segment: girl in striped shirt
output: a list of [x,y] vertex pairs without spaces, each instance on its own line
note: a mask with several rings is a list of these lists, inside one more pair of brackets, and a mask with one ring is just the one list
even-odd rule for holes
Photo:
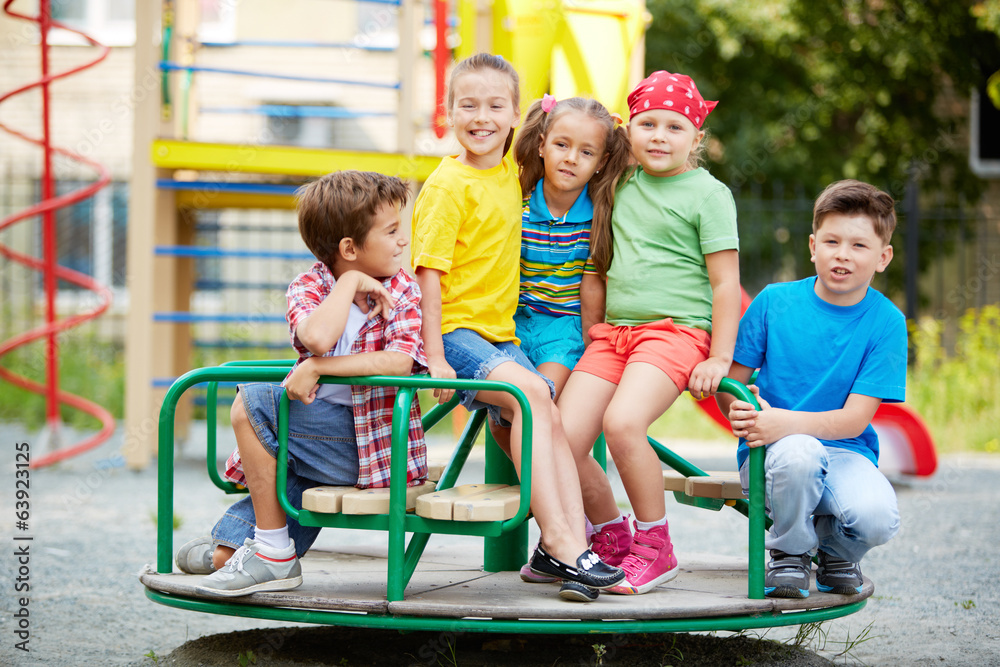
[[615,188],[630,159],[629,140],[620,120],[596,100],[574,97],[558,101],[549,95],[531,105],[515,145],[515,158],[519,166],[523,201],[519,301],[515,316],[516,332],[522,349],[534,365],[555,383],[557,396],[588,342],[587,331],[591,325],[604,321],[605,274],[610,263],[611,247],[610,221]]

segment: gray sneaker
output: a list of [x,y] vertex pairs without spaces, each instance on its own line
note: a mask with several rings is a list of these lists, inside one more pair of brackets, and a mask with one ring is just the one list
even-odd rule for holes
[[811,559],[809,554],[790,555],[778,550],[770,550],[771,559],[766,568],[764,593],[767,597],[790,598],[808,598],[809,592],[811,565]]
[[203,536],[192,540],[181,546],[176,555],[175,560],[177,566],[183,573],[203,575],[209,574],[215,571],[212,558],[215,547],[211,536]]
[[840,559],[821,550],[817,553],[819,562],[816,577],[817,588],[822,592],[846,595],[853,595],[862,592],[863,580],[859,564]]
[[294,589],[302,583],[301,569],[295,550],[294,541],[287,549],[270,556],[263,554],[259,545],[252,539],[246,538],[244,545],[236,551],[223,568],[204,578],[196,590],[203,594],[222,597],[235,597],[263,591],[277,591]]

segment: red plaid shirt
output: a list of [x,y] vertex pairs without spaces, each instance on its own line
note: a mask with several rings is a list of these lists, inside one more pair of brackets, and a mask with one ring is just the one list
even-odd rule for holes
[[[420,336],[421,319],[419,286],[401,269],[395,276],[382,282],[396,304],[386,318],[379,315],[364,324],[352,345],[351,354],[380,351],[403,352],[413,359],[412,374],[426,370],[427,361]],[[356,486],[360,488],[389,486],[392,414],[397,391],[396,387],[351,386],[355,430],[359,460],[359,478]],[[298,339],[295,333],[297,326],[330,295],[335,282],[332,274],[323,262],[316,262],[309,271],[298,276],[290,285],[287,292],[288,310],[286,315],[292,344],[301,355],[292,370],[304,359],[313,356]],[[413,486],[427,476],[426,447],[418,402],[414,399],[410,412],[407,470],[408,485]],[[227,460],[226,480],[246,484],[237,450]]]

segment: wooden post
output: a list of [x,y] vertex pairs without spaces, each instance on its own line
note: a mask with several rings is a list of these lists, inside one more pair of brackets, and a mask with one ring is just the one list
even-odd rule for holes
[[136,0],[135,5],[136,28],[134,81],[136,105],[134,109],[132,174],[130,184],[128,235],[127,240],[127,283],[129,294],[125,349],[126,371],[125,398],[125,433],[123,441],[123,454],[130,469],[142,469],[147,466],[155,449],[157,427],[152,383],[153,373],[153,305],[150,297],[154,293],[153,230],[158,214],[162,215],[166,203],[154,187],[157,175],[147,153],[152,142],[161,132],[161,99],[159,87],[147,81],[147,74],[157,80],[160,40],[157,31],[157,4]]

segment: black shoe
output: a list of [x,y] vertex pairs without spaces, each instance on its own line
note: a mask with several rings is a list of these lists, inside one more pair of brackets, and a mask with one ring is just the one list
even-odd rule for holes
[[837,558],[821,550],[817,553],[819,562],[816,577],[817,588],[822,592],[844,595],[853,595],[861,593],[863,586],[863,579],[859,564]]
[[564,581],[561,586],[559,593],[560,597],[565,600],[577,602],[591,602],[597,599],[600,593],[598,589],[593,588],[571,581]]
[[766,568],[764,592],[767,597],[790,598],[807,598],[809,594],[809,589],[811,569],[811,559],[809,554],[788,554],[778,550],[770,550],[771,558]]
[[576,567],[569,566],[549,555],[539,543],[530,560],[530,569],[537,574],[552,576],[594,588],[600,589],[612,587],[625,580],[625,572],[619,568],[610,566],[602,562],[598,556],[588,549],[581,554],[576,560]]

